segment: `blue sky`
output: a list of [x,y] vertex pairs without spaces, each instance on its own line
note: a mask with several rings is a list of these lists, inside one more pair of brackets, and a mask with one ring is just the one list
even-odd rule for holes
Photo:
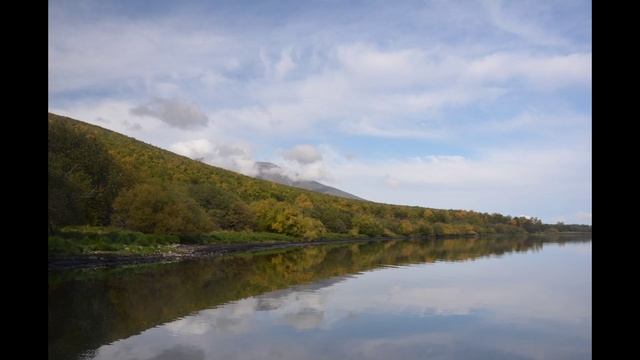
[[591,1],[205,1],[201,2],[145,1],[49,1],[49,111],[83,120],[216,165],[252,175],[255,161],[270,161],[281,165],[290,176],[316,180],[374,201],[442,208],[457,208],[537,217],[547,222],[591,223],[591,67]]

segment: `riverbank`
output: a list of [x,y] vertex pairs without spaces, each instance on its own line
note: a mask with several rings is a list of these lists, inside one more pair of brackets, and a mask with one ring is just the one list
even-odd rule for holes
[[409,237],[380,237],[378,238],[357,238],[345,240],[322,240],[310,241],[259,243],[229,244],[174,244],[163,247],[161,252],[157,253],[137,254],[121,254],[110,252],[96,252],[89,254],[67,255],[50,255],[48,259],[48,270],[58,270],[84,268],[111,267],[117,266],[156,263],[166,263],[233,253],[259,251],[281,249],[326,244],[338,244],[373,241],[405,240]]
[[[111,267],[130,265],[157,263],[167,263],[234,253],[263,251],[328,244],[336,244],[357,243],[377,241],[404,240],[415,239],[415,237],[397,236],[395,237],[366,237],[343,239],[323,239],[311,241],[281,241],[241,243],[188,244],[173,244],[156,247],[154,251],[146,251],[139,253],[125,253],[109,251],[98,251],[82,254],[49,254],[48,263],[48,270],[59,270],[88,268]],[[530,234],[523,236],[535,239],[546,238],[558,241],[560,237],[569,239],[578,236],[586,236],[591,237],[591,233],[586,233],[570,232],[572,233],[536,234]],[[510,238],[519,236],[515,235],[502,235]],[[437,239],[443,239],[453,237],[438,237]],[[422,239],[435,239],[437,238],[426,238]]]

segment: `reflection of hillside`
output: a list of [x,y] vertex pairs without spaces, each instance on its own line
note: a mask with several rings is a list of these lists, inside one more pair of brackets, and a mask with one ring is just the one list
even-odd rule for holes
[[[201,310],[236,300],[297,285],[313,289],[330,285],[340,280],[335,278],[383,266],[448,260],[457,261],[510,252],[541,249],[543,239],[451,239],[449,240],[376,242],[318,246],[285,250],[277,253],[240,255],[180,263],[88,272],[82,271],[51,275],[49,289],[49,354],[52,359],[77,357],[79,353],[112,341],[128,337],[149,328]],[[303,327],[316,320],[317,314],[309,312],[299,319],[291,319]],[[261,306],[278,306],[265,301]]]

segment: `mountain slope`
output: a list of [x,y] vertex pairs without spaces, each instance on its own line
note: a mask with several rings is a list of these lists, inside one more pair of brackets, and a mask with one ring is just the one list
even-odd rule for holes
[[333,187],[328,186],[316,181],[302,180],[295,180],[285,175],[283,169],[277,165],[269,162],[256,162],[255,164],[259,173],[255,177],[260,179],[272,181],[277,183],[295,187],[312,191],[324,194],[332,195],[345,198],[363,200],[365,200],[354,195]]

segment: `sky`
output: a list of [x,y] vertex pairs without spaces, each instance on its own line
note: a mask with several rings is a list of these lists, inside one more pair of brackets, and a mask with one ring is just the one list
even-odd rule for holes
[[255,161],[275,162],[296,179],[315,180],[372,201],[536,217],[548,223],[557,222],[591,224],[592,158],[592,6],[590,1],[336,1],[73,1],[49,0],[48,85],[49,110],[116,131],[177,153],[248,175],[256,175]]

